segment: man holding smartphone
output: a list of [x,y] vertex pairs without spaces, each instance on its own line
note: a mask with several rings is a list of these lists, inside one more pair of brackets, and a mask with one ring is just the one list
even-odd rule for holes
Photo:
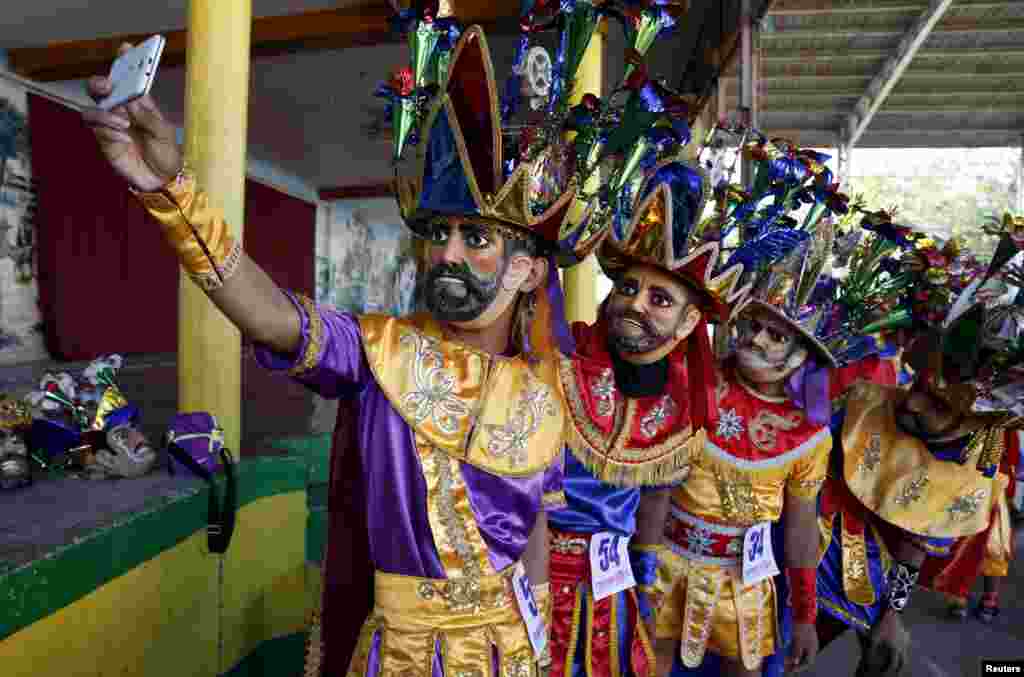
[[[345,553],[372,562],[375,607],[366,618],[350,665],[329,625],[314,624],[306,674],[363,674],[372,667],[382,674],[483,674],[534,675],[545,638],[547,559],[546,505],[561,496],[564,415],[557,374],[559,316],[550,310],[561,294],[553,256],[560,243],[545,234],[561,230],[499,208],[502,180],[478,159],[500,157],[503,148],[487,144],[495,137],[478,129],[497,106],[496,91],[459,99],[460,112],[453,112],[449,91],[493,80],[486,42],[478,28],[464,32],[453,57],[447,90],[443,87],[432,104],[432,114],[449,122],[421,130],[422,146],[463,149],[440,169],[425,162],[423,172],[446,171],[443,183],[414,176],[398,193],[407,225],[425,241],[427,313],[406,318],[342,313],[281,289],[245,253],[184,163],[174,129],[147,95],[108,111],[90,110],[82,114],[114,170],[127,181],[162,230],[185,270],[243,335],[255,343],[259,363],[286,374],[327,398],[350,397],[358,416],[354,429],[366,502],[345,515],[331,496],[330,516],[369,533],[369,553]],[[483,189],[482,199],[468,203],[451,197],[450,181]],[[109,78],[93,78],[87,87],[92,98],[102,100],[112,91]],[[340,617],[365,610],[337,607],[346,600],[325,599],[324,613]]]

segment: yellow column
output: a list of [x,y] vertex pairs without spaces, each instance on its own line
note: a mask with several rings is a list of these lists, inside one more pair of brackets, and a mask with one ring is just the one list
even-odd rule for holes
[[[592,255],[577,265],[564,271],[563,282],[567,320],[571,323],[579,321],[593,324],[596,320],[598,304],[597,293],[597,282],[599,269],[595,255]],[[603,56],[607,23],[603,22],[599,29],[595,31],[582,60],[570,101],[575,106],[587,92],[598,96],[602,95]]]
[[[243,223],[251,19],[251,0],[190,0],[187,51],[185,146],[186,161],[208,193],[212,203],[222,209],[234,235],[241,240]],[[226,446],[238,454],[241,425],[241,335],[191,280],[182,274],[179,290],[178,355],[178,411],[208,411],[216,416],[224,429]]]

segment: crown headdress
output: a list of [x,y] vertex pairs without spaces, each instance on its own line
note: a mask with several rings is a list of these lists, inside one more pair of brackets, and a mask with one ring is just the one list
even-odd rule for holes
[[[704,240],[717,240],[724,249],[725,243],[735,243],[720,266],[723,276],[738,276],[731,284],[737,298],[733,315],[752,305],[762,309],[795,328],[810,345],[820,361],[832,365],[836,362],[821,336],[827,309],[823,298],[815,293],[832,251],[834,231],[830,216],[848,212],[848,198],[839,192],[825,163],[829,156],[802,148],[782,139],[769,140],[753,129],[716,129],[711,132],[737,138],[739,151],[753,166],[753,177],[750,189],[728,183],[728,176],[723,176],[715,190],[715,214],[702,224],[696,236]],[[797,211],[806,206],[807,212],[798,220]]]
[[[424,3],[404,11],[414,58],[412,67],[381,91],[391,98],[395,125],[396,188],[403,218],[414,230],[435,214],[485,217],[527,231],[555,248],[563,265],[576,263],[598,247],[612,223],[624,223],[631,206],[628,192],[636,190],[644,172],[689,141],[688,109],[683,100],[659,83],[651,81],[638,61],[654,39],[672,31],[675,3],[600,3],[589,0],[570,0],[557,5],[547,2],[526,3],[521,20],[523,31],[516,62],[502,101],[483,31],[477,26],[462,32],[452,23],[438,29],[438,17],[453,21],[450,3]],[[621,18],[634,54],[618,97],[587,96],[575,107],[568,100],[583,55],[601,20],[607,16]],[[549,91],[531,120],[524,126],[508,124],[518,101],[523,59],[534,31],[557,28],[560,39]],[[593,180],[603,174],[608,180],[599,185]]]
[[1023,221],[1007,213],[1002,220],[988,226],[986,231],[1001,238],[992,259],[986,266],[965,246],[957,240],[943,242],[934,237],[883,221],[870,227],[903,251],[899,269],[911,279],[903,305],[885,320],[888,326],[916,329],[931,340],[910,356],[919,371],[918,377],[927,379],[929,388],[961,412],[1003,418],[1024,416],[1024,286],[1024,268],[1021,263]]

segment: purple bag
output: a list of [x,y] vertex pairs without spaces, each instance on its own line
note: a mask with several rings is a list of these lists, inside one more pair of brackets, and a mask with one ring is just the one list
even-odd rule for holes
[[[195,412],[175,415],[165,435],[165,446],[169,446],[172,442],[182,449],[197,463],[210,473],[215,474],[222,470],[221,450],[224,444],[224,435],[214,416],[206,412]],[[195,474],[170,454],[169,469],[172,474]]]

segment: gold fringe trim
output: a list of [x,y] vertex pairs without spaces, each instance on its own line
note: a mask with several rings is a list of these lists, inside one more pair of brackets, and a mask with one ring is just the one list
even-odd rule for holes
[[[627,591],[632,597],[637,609],[637,620],[635,630],[644,652],[647,656],[650,665],[656,670],[657,663],[657,659],[650,636],[648,637],[646,624],[640,614],[640,607],[638,597],[635,590]],[[655,677],[651,671],[644,675],[639,675],[636,677]],[[645,586],[638,586],[639,590],[643,591]],[[657,607],[655,607],[655,613],[657,613]]]
[[[576,597],[573,614],[570,639],[564,666],[564,677],[572,677],[572,670],[574,663],[574,659],[578,646],[579,633],[582,620],[582,609],[583,595],[588,594],[577,584],[575,591]],[[588,666],[589,664],[589,655],[588,657]]]
[[692,456],[703,450],[706,437],[704,429],[700,429],[689,435],[687,441],[680,444],[677,440],[671,438],[664,443],[653,448],[657,453],[675,445],[676,452],[663,458],[638,462],[623,462],[592,446],[580,433],[575,424],[568,426],[567,445],[578,461],[599,480],[614,486],[636,488],[676,484],[686,479],[690,473]]
[[609,436],[596,428],[592,423],[582,399],[571,358],[562,358],[559,362],[559,372],[571,420],[566,427],[566,444],[580,463],[600,481],[619,487],[665,486],[683,481],[690,473],[692,456],[704,450],[706,434],[702,428],[695,431],[688,425],[659,444],[645,448],[641,451],[652,458],[646,460],[626,461],[616,457],[616,452],[621,453],[630,433],[636,408],[635,401],[627,400],[625,410],[618,408],[613,433]]

